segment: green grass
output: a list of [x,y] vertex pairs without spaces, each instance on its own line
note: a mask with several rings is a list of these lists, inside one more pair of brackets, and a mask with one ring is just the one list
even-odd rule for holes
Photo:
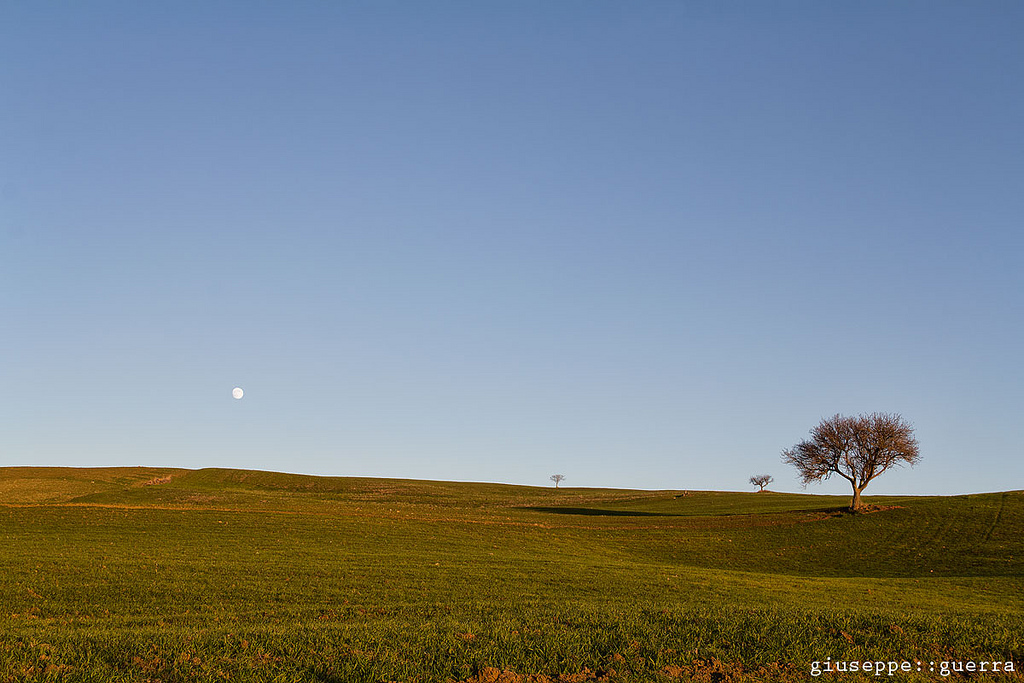
[[[0,468],[0,681],[536,681],[807,680],[814,660],[922,660],[925,670],[897,680],[939,680],[927,663],[954,660],[1011,661],[1024,668],[1024,492],[948,497],[867,498],[884,509],[865,515],[845,514],[846,497],[776,494],[535,488],[488,484],[317,477],[231,470]],[[872,675],[844,674],[823,680],[878,680]],[[982,680],[1021,680],[1014,676],[990,676]]]

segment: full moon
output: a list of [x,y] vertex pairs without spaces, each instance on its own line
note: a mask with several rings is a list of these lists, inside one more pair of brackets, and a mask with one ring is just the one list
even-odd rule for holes
[[236,386],[232,391],[232,396],[236,399],[240,399],[243,397],[244,393],[242,389]]

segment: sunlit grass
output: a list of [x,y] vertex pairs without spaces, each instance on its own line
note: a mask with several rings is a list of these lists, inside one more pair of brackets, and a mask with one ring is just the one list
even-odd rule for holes
[[810,661],[836,658],[1023,660],[1024,605],[1020,537],[1024,499],[1022,492],[941,498],[867,499],[888,508],[864,516],[842,513],[845,498],[776,494],[555,489],[436,482],[327,478],[218,470],[31,470],[0,469],[0,542],[0,681],[414,681],[487,680],[501,670],[573,680],[657,681],[694,676],[708,680],[807,680]]

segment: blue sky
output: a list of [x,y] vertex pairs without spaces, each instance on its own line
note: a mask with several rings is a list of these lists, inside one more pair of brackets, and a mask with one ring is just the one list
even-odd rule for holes
[[[566,485],[744,490],[750,474],[773,473],[777,490],[800,490],[796,475],[778,457],[825,415],[898,411],[916,425],[922,463],[876,480],[866,493],[959,493],[1024,487],[1024,310],[1024,90],[1024,7],[1015,3],[612,3],[608,2],[244,3],[12,3],[0,12],[0,464],[224,466],[323,474],[469,480],[548,485],[549,474],[565,473]],[[808,491],[846,492],[842,479]]]

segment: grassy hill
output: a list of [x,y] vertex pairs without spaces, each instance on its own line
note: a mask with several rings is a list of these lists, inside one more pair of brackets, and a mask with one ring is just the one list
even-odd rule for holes
[[[843,510],[849,498],[811,495],[519,487],[510,485],[306,476],[222,469],[122,468],[0,468],[0,681],[539,681],[807,680],[814,660],[922,661],[900,680],[941,680],[942,661],[1024,662],[1024,491],[950,497],[867,497],[875,512],[853,516]],[[843,673],[843,681],[878,680],[874,675]],[[982,680],[1022,680],[1015,674],[983,675]]]

